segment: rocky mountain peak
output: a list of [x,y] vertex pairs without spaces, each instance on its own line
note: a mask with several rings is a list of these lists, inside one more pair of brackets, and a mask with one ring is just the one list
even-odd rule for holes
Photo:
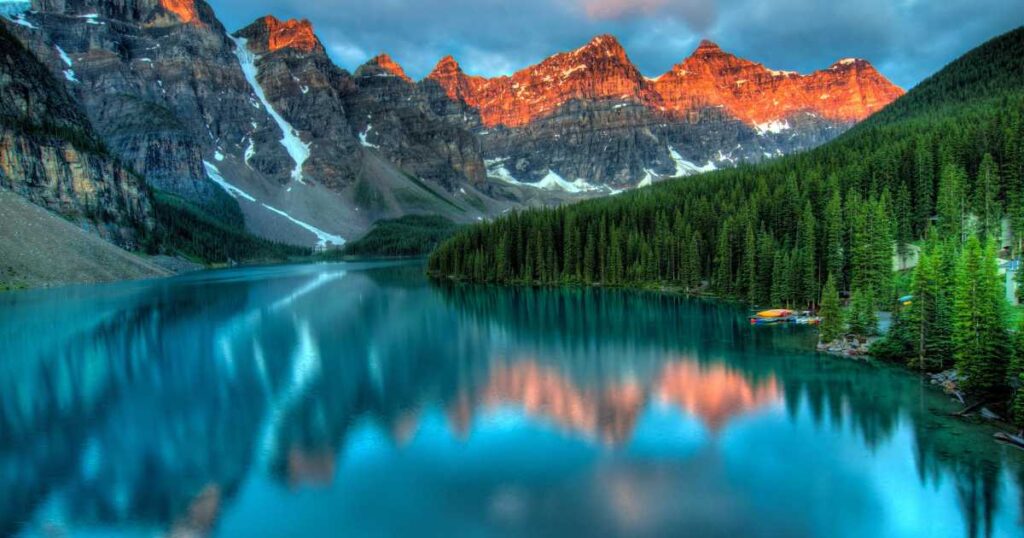
[[441,59],[435,66],[427,78],[435,78],[441,76],[447,76],[458,73],[462,73],[461,66],[453,56],[449,55]]
[[603,34],[594,37],[585,45],[575,50],[571,54],[578,57],[589,57],[594,58],[598,57],[613,58],[625,62],[629,62],[626,52],[619,41],[613,36],[609,34]]
[[267,15],[237,33],[249,40],[249,46],[254,52],[267,53],[288,49],[309,53],[323,48],[314,33],[312,25],[307,19],[282,21],[271,15]]
[[462,101],[478,110],[485,125],[513,127],[522,126],[536,119],[550,114],[572,100],[628,100],[647,103],[657,103],[659,99],[630,60],[618,40],[610,35],[598,35],[578,49],[556,54],[535,65],[523,69],[511,75],[488,79],[480,77],[467,77],[451,57],[441,60],[428,78],[439,83],[450,97]]
[[160,6],[172,13],[183,23],[194,23],[199,22],[199,15],[195,0],[160,0]]
[[765,69],[762,65],[736,56],[724,50],[717,44],[706,39],[701,41],[693,53],[682,62],[673,67],[674,72],[692,72],[707,71],[717,75],[723,72],[745,69]]
[[487,79],[480,77],[471,77],[466,75],[457,61],[450,55],[441,59],[425,80],[436,82],[450,99],[473,104],[478,98],[477,89],[487,83]]
[[721,53],[723,52],[718,44],[710,40],[706,39],[702,39],[699,44],[696,50],[694,51],[694,55],[715,54]]
[[685,114],[696,107],[721,106],[732,116],[763,132],[776,132],[790,128],[786,119],[798,113],[807,113],[827,120],[846,124],[861,121],[904,93],[882,76],[865,59],[844,59],[823,70],[807,75],[801,75],[795,72],[771,69],[759,63],[744,59],[724,51],[714,43],[704,40],[688,58],[653,83],[663,99],[666,109],[676,114]]
[[828,68],[835,71],[845,71],[869,68],[873,70],[873,66],[866,60],[859,58],[844,58],[837,61]]
[[382,72],[399,78],[408,83],[412,83],[414,81],[409,77],[408,77],[403,68],[386,53],[381,53],[367,62],[367,66],[373,66],[379,68]]

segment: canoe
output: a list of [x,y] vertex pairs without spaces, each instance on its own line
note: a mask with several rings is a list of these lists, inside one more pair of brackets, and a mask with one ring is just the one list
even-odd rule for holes
[[793,311],[785,309],[775,309],[771,310],[767,310],[756,313],[756,317],[761,318],[767,319],[782,318],[787,318],[793,316]]

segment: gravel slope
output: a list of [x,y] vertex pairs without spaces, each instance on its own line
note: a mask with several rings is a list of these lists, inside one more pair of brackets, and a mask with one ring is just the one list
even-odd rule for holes
[[50,212],[29,202],[17,194],[0,189],[0,289],[57,286],[78,283],[89,283],[168,276],[171,272],[99,238],[81,229]]

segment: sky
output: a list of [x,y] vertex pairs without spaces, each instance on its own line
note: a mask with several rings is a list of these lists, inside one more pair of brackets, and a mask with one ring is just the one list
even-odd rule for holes
[[468,74],[491,76],[507,74],[538,62],[556,52],[575,49],[601,33],[616,35],[644,76],[658,76],[689,55],[702,38],[712,39],[727,51],[774,68],[810,73],[848,56],[867,59],[895,83],[908,89],[963,53],[993,37],[1024,24],[1024,1],[1018,0],[207,0],[230,31],[238,30],[262,15],[309,19],[336,64],[351,71],[378,53],[387,52],[416,80],[427,75],[440,58],[452,54]]

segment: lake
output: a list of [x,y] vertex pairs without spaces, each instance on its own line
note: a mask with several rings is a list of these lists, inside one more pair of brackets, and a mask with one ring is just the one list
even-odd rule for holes
[[424,278],[422,262],[255,267],[198,273],[165,280],[0,294],[0,536],[487,536],[1018,537],[1024,534],[1024,452],[993,443],[993,428],[948,417],[958,407],[920,377],[891,366],[813,354],[813,329],[749,326],[744,308],[659,294],[617,290],[525,289],[432,284]]

